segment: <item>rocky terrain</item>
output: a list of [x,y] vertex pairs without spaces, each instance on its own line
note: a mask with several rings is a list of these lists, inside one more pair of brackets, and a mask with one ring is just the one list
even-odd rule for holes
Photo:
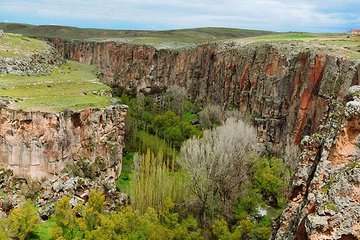
[[13,169],[15,175],[22,176],[26,175],[34,179],[55,179],[69,163],[87,159],[92,162],[99,161],[103,161],[105,172],[104,176],[109,181],[113,181],[120,175],[124,132],[124,120],[126,112],[126,107],[120,105],[118,106],[110,106],[104,109],[86,109],[74,112],[51,113],[35,112],[24,112],[2,108],[0,114],[0,134],[1,138],[0,143],[0,167]]
[[[31,51],[22,56],[17,48],[11,52],[9,46],[18,46],[26,50],[29,42],[21,37],[20,45],[5,45],[0,51],[3,57],[0,61],[0,80],[6,83],[1,87],[0,92],[5,97],[2,101],[0,116],[0,167],[11,169],[0,171],[1,199],[0,206],[3,214],[27,197],[34,197],[44,220],[53,212],[53,202],[67,194],[73,195],[72,204],[86,199],[90,188],[102,188],[115,195],[113,209],[124,200],[109,183],[120,175],[126,107],[121,105],[97,108],[84,107],[82,100],[79,109],[52,111],[20,110],[20,105],[8,104],[14,102],[25,102],[35,96],[20,94],[25,99],[18,99],[9,93],[8,82],[12,81],[11,75],[48,75],[63,63],[63,58],[97,66],[101,69],[102,81],[125,92],[154,92],[161,87],[175,85],[185,88],[193,101],[200,105],[215,103],[227,108],[235,108],[250,117],[257,131],[259,141],[263,143],[268,155],[282,155],[299,147],[301,151],[297,159],[297,168],[291,187],[287,207],[277,221],[272,234],[272,239],[360,239],[359,153],[360,115],[360,59],[356,40],[352,43],[352,49],[314,42],[287,41],[265,41],[252,39],[189,45],[175,49],[131,44],[124,41],[80,41],[57,39],[48,39],[56,50],[46,45],[41,52]],[[99,102],[98,96],[108,92],[107,88],[94,90],[92,84],[90,89],[80,91],[80,96],[90,96],[92,102]],[[50,88],[66,80],[67,75],[56,82],[44,82],[42,92],[48,93]],[[59,75],[79,67],[71,65],[59,70]],[[63,87],[57,92],[70,92],[70,88]],[[103,98],[104,104],[111,105],[108,97]],[[3,34],[0,39],[9,41],[8,35]],[[81,89],[86,85],[92,81],[81,82]],[[34,181],[19,176],[30,176]],[[35,189],[38,195],[34,196],[31,189]],[[44,99],[52,99],[45,93]],[[15,34],[11,40],[18,41]],[[31,42],[37,46],[41,43]],[[85,75],[80,71],[78,75]]]
[[160,86],[178,85],[186,88],[193,100],[199,103],[215,102],[226,107],[235,107],[244,113],[250,114],[257,129],[259,140],[266,144],[269,153],[278,153],[285,147],[300,146],[302,151],[293,183],[288,205],[278,221],[273,235],[273,239],[360,239],[359,218],[360,213],[358,152],[357,145],[359,129],[359,105],[356,85],[360,85],[360,60],[349,56],[348,52],[327,46],[305,44],[297,42],[258,42],[246,44],[206,44],[185,50],[161,50],[150,47],[109,42],[71,41],[52,39],[52,43],[65,58],[98,66],[102,69],[105,82],[122,88],[127,91],[150,91]]
[[[58,177],[52,180],[46,180],[44,179],[40,181],[34,180],[24,177],[15,176],[11,169],[0,169],[0,185],[1,189],[0,194],[0,218],[5,217],[10,210],[24,202],[25,199],[33,199],[35,203],[39,208],[38,212],[41,218],[44,220],[48,219],[54,212],[54,206],[59,199],[64,196],[71,196],[70,204],[75,207],[79,203],[85,202],[89,197],[90,190],[97,189],[106,193],[106,196],[109,201],[107,207],[108,210],[112,210],[117,209],[123,205],[126,200],[126,195],[119,192],[114,185],[110,183],[107,179],[102,179],[101,171],[106,171],[106,167],[99,165],[96,166],[96,170],[92,170],[91,178],[97,178],[97,182],[87,176],[80,174],[74,174],[74,172],[66,171]],[[80,169],[90,171],[95,165],[87,165],[86,167],[82,166]]]

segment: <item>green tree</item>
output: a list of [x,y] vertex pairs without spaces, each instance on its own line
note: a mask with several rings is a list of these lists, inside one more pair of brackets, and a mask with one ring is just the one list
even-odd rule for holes
[[10,234],[8,229],[8,225],[6,219],[0,219],[0,239],[3,240],[9,240],[11,239]]
[[76,213],[69,202],[70,198],[68,196],[64,196],[59,200],[58,201],[55,206],[55,212],[52,217],[56,225],[54,229],[53,230],[53,235],[58,238],[58,237],[62,237],[69,240],[73,239],[77,239],[81,238],[82,234],[79,229],[77,217],[76,219]]
[[256,190],[261,193],[265,201],[273,207],[284,207],[286,199],[286,194],[290,180],[291,174],[290,169],[283,163],[282,159],[278,158],[262,158],[255,164],[254,169],[253,180]]
[[130,200],[133,207],[143,213],[150,207],[160,210],[164,207],[164,203],[167,198],[171,198],[176,202],[181,202],[184,195],[184,179],[182,173],[174,171],[174,159],[168,159],[164,157],[162,149],[159,149],[157,156],[148,149],[144,155],[136,155],[134,158],[134,168],[131,176],[130,191]]
[[19,240],[23,240],[27,238],[35,229],[37,225],[40,221],[40,218],[37,212],[37,210],[31,200],[26,200],[24,204],[23,204],[18,208],[12,209],[6,221],[6,222],[10,234],[9,235],[14,238],[18,238]]

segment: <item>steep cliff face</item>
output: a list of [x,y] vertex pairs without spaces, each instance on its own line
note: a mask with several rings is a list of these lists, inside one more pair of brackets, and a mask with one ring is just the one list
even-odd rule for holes
[[120,175],[124,132],[124,120],[126,112],[126,106],[118,105],[120,106],[110,106],[104,109],[86,109],[74,112],[49,113],[37,112],[26,112],[4,108],[0,109],[0,167],[11,168],[16,175],[27,175],[35,179],[45,178],[50,179],[58,175],[68,163],[75,163],[85,158],[92,162],[97,161],[102,161],[106,170],[104,176],[110,180],[115,180]]
[[349,87],[360,84],[360,61],[348,59],[331,54],[326,54],[326,48],[304,46],[298,43],[252,44],[237,46],[209,44],[182,51],[158,50],[149,47],[107,42],[81,42],[52,39],[52,43],[64,57],[99,66],[104,72],[104,81],[127,89],[148,90],[155,86],[179,85],[185,87],[194,100],[201,103],[211,101],[226,106],[236,106],[240,111],[252,114],[260,141],[269,144],[273,150],[280,149],[287,143],[299,145],[302,150],[297,171],[294,178],[288,205],[279,220],[273,235],[273,239],[359,239],[359,186],[358,143],[359,123],[357,111],[350,111],[358,106],[358,102],[345,104],[348,99],[347,92]]
[[199,102],[212,101],[222,105],[235,105],[243,112],[248,112],[254,116],[258,127],[258,133],[261,141],[271,143],[275,146],[286,142],[287,138],[291,135],[291,141],[298,144],[303,136],[317,131],[321,120],[329,113],[329,99],[337,98],[341,99],[345,96],[347,88],[358,82],[359,63],[334,56],[326,55],[311,49],[307,49],[295,44],[290,45],[278,44],[251,44],[244,47],[220,45],[205,45],[192,49],[181,51],[159,50],[149,47],[124,44],[118,44],[111,42],[88,42],[66,41],[55,39],[51,41],[65,58],[72,59],[89,64],[93,64],[104,70],[104,82],[121,86],[127,89],[147,90],[155,86],[179,85],[185,87],[193,99]]

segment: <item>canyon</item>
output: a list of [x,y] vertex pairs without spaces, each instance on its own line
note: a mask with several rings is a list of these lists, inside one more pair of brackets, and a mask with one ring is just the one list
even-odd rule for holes
[[148,46],[143,46],[107,41],[102,42],[48,39],[64,58],[98,66],[102,71],[102,78],[107,84],[121,88],[125,91],[150,92],[164,86],[176,85],[186,88],[193,101],[199,104],[215,103],[227,108],[234,108],[251,116],[254,125],[257,129],[259,141],[263,143],[270,154],[278,154],[289,148],[300,147],[301,153],[297,158],[297,167],[290,191],[287,207],[278,220],[273,233],[272,239],[360,239],[359,209],[360,205],[358,147],[360,128],[360,96],[360,60],[351,58],[327,46],[303,44],[296,42],[211,43],[183,49],[158,49]]

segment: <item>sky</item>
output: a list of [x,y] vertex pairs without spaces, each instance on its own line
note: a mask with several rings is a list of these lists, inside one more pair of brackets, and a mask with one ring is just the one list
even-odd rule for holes
[[0,0],[0,22],[14,22],[41,25],[59,25],[94,28],[121,29],[139,29],[158,30],[201,27],[225,27],[279,31],[333,32],[344,32],[354,29],[360,29],[360,0],[104,0],[100,1],[90,0],[29,0],[25,1],[15,0]]

